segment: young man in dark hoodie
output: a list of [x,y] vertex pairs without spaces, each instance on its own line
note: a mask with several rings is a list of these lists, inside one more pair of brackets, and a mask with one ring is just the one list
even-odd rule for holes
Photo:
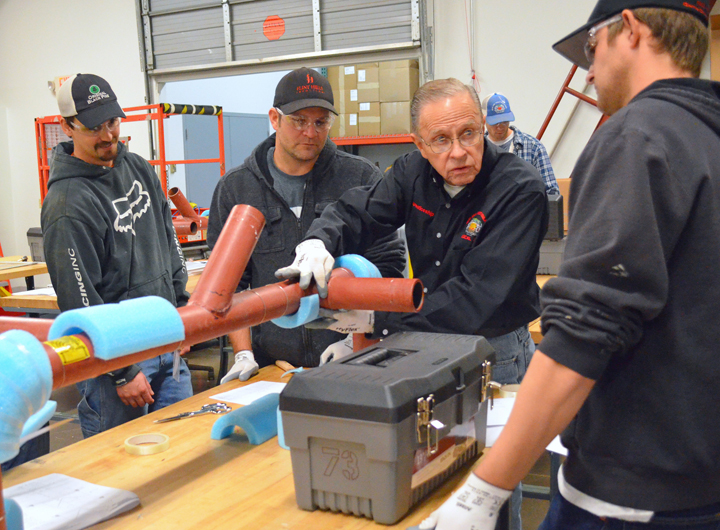
[[[43,203],[41,219],[45,254],[50,276],[62,311],[150,295],[161,296],[177,306],[185,305],[189,297],[185,289],[187,277],[183,256],[173,228],[170,209],[155,172],[145,159],[129,152],[119,140],[120,120],[125,116],[109,84],[103,78],[90,74],[77,74],[63,83],[57,94],[63,132],[73,141],[60,143],[53,151],[47,195]],[[181,359],[179,381],[173,380],[173,354],[168,353],[126,368],[77,384],[83,400],[77,405],[83,436],[88,437],[136,418],[150,410],[155,410],[192,396],[190,375],[185,361]]]
[[573,170],[568,240],[559,276],[546,284],[541,295],[544,338],[534,354],[506,428],[485,458],[463,486],[419,528],[470,530],[493,529],[498,509],[554,436],[564,429],[562,440],[570,453],[559,474],[560,495],[556,495],[541,529],[580,528],[718,528],[720,518],[720,416],[716,402],[720,391],[720,326],[720,285],[717,280],[720,241],[720,84],[697,79],[708,44],[708,16],[712,5],[702,1],[664,0],[599,0],[587,24],[555,45],[554,49],[588,71],[587,80],[596,86],[599,108],[612,117],[594,134]]
[[[291,261],[295,247],[302,239],[313,221],[346,190],[359,186],[371,186],[382,178],[381,171],[366,159],[340,151],[327,137],[336,114],[333,94],[328,80],[315,70],[300,67],[284,76],[277,85],[273,105],[269,112],[270,122],[276,133],[258,145],[242,165],[229,171],[218,184],[213,195],[207,239],[212,249],[231,210],[236,204],[248,204],[260,210],[266,218],[266,224],[240,283],[240,289],[255,288],[280,281],[273,274],[279,267]],[[237,378],[245,381],[260,367],[282,359],[296,366],[312,367],[319,365],[323,353],[327,356],[335,350],[342,351],[344,335],[335,331],[300,328],[284,329],[268,322],[252,328],[237,331],[229,335],[235,351],[235,364],[221,382]],[[378,241],[363,255],[377,266],[383,277],[400,277],[405,266],[404,245],[395,233]]]

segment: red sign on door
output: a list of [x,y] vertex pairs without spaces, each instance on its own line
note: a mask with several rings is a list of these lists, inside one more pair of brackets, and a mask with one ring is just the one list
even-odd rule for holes
[[263,24],[263,32],[268,40],[278,40],[284,34],[285,30],[285,23],[283,19],[276,15],[274,15],[266,18]]

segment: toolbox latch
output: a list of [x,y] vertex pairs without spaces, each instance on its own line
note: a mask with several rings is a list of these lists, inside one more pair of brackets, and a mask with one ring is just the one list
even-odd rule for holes
[[490,408],[492,409],[494,405],[494,389],[499,389],[501,385],[498,383],[492,380],[492,364],[489,360],[485,360],[482,365],[482,373],[480,389],[481,393],[480,398],[480,402],[482,402],[489,398],[490,402]]
[[427,443],[427,450],[430,455],[435,454],[438,450],[440,435],[440,431],[446,426],[440,420],[433,419],[434,399],[434,395],[430,394],[427,398],[421,397],[417,399],[416,431],[418,443]]

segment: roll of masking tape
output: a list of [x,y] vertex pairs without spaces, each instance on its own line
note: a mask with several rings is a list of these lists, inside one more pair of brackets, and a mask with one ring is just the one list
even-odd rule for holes
[[130,454],[143,456],[157,454],[166,451],[170,445],[168,436],[160,433],[148,433],[129,437],[125,440],[124,444],[126,452]]
[[502,385],[499,390],[499,397],[503,398],[512,397],[512,398],[516,397],[518,391],[521,385],[517,384],[508,384],[506,385]]

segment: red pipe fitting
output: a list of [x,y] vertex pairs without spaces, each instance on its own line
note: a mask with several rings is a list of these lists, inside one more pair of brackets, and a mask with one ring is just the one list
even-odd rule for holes
[[217,316],[223,316],[230,308],[233,296],[261,233],[265,223],[264,217],[260,211],[248,205],[236,205],[231,211],[193,294],[191,295],[188,305],[198,305]]
[[195,220],[182,217],[177,217],[172,220],[175,231],[178,236],[184,236],[195,235],[198,231],[198,224]]
[[200,216],[192,207],[190,203],[178,187],[172,187],[168,193],[168,197],[176,207],[182,217],[195,221],[201,230],[206,230],[208,225],[208,218]]

